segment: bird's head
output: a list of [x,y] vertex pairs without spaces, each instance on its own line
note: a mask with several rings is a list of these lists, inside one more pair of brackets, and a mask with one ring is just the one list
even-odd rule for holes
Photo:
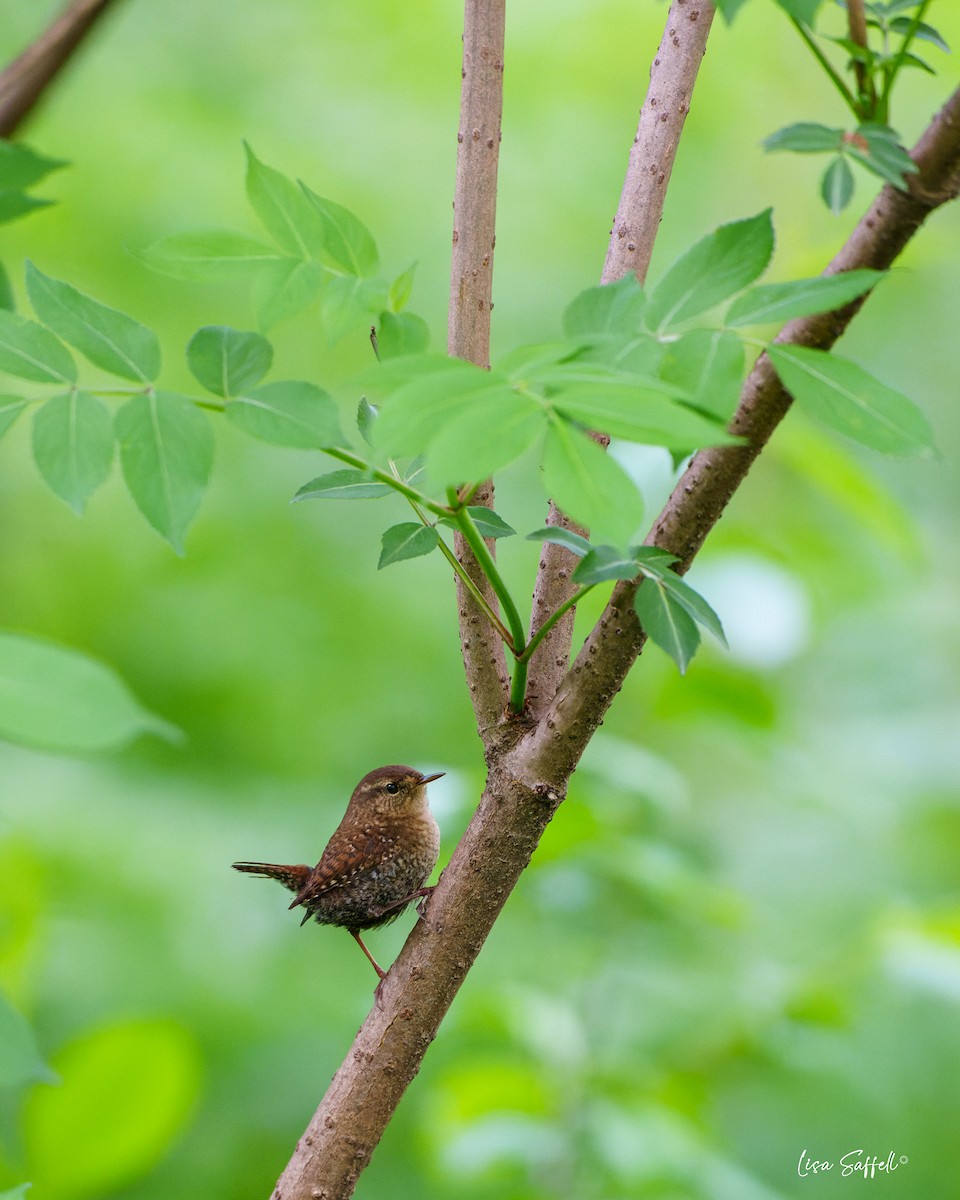
[[370,772],[359,782],[351,798],[351,805],[368,811],[396,814],[427,808],[426,785],[441,777],[443,773],[426,775],[411,767],[400,765],[388,765]]

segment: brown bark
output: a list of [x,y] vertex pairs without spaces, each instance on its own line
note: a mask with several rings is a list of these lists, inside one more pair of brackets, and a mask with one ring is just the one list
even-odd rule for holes
[[[663,211],[668,184],[715,11],[706,0],[673,0],[658,50],[650,69],[650,80],[630,154],[620,201],[611,233],[600,282],[606,285],[633,271],[642,285],[645,280]],[[552,699],[568,668],[575,609],[571,609],[548,633],[530,666],[528,712],[539,717]],[[572,552],[551,543],[544,543],[532,603],[531,634],[535,632],[577,589],[570,577],[577,561]],[[546,524],[585,532],[572,524],[551,502]]]
[[[505,0],[466,0],[465,9],[461,97],[458,142],[448,329],[448,353],[488,369],[498,170],[501,129],[505,15]],[[485,747],[504,717],[509,693],[509,679],[503,642],[458,577],[456,582],[462,656],[479,731]],[[456,555],[495,612],[499,601],[460,533],[454,539]],[[494,507],[494,488],[490,480],[473,497],[473,503]]]
[[40,36],[0,74],[0,136],[10,138],[31,112],[43,93],[68,62],[97,20],[110,5],[111,0],[73,0]]

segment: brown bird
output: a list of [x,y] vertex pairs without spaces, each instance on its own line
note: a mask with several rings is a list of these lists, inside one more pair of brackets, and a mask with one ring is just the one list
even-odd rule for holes
[[238,861],[231,866],[239,871],[276,879],[296,895],[289,908],[304,907],[302,925],[313,916],[318,923],[345,927],[368,958],[381,980],[386,976],[360,937],[360,931],[381,926],[395,919],[410,902],[433,891],[422,886],[436,864],[439,851],[440,832],[428,805],[425,785],[444,774],[425,775],[409,766],[393,765],[378,768],[365,776],[355,788],[344,816],[315,867]]

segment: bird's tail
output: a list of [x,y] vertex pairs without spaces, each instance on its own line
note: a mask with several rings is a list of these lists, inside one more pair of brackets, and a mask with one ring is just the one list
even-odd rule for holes
[[234,862],[231,867],[239,871],[277,880],[284,886],[295,893],[299,892],[304,885],[312,869],[305,864],[287,865],[253,862]]

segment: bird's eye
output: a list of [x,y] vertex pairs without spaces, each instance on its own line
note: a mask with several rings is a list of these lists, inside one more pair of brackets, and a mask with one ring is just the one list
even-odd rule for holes
[[390,782],[385,785],[385,790],[389,793],[393,795],[397,794],[400,789],[399,785],[395,782]]

